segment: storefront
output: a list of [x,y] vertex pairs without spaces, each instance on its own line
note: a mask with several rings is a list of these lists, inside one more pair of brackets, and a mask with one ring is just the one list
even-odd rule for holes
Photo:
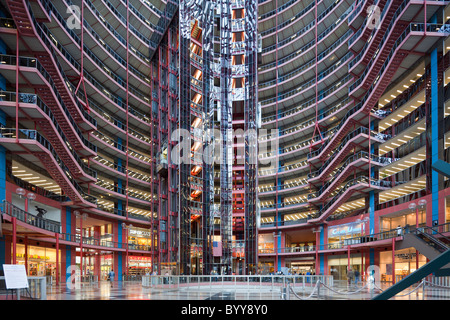
[[335,280],[347,280],[348,265],[354,270],[358,270],[362,276],[363,275],[362,268],[363,264],[365,267],[366,265],[365,257],[360,255],[352,254],[350,256],[350,260],[347,254],[343,255],[336,255],[328,257],[328,274],[333,276]]
[[315,272],[315,261],[313,258],[309,257],[305,257],[301,258],[296,258],[291,260],[287,260],[286,262],[286,266],[291,274],[304,275],[310,274],[314,274]]
[[151,261],[152,261],[151,257],[141,256],[129,256],[128,259],[128,274],[131,275],[145,275],[147,272],[150,273],[152,272],[152,265]]
[[[17,244],[16,250],[16,254],[17,264],[26,265],[26,269],[29,276],[51,276],[56,280],[56,250],[49,248],[33,246],[27,246],[27,253],[25,253],[25,245]],[[61,261],[61,253],[58,260]],[[25,258],[27,254],[27,260]]]
[[381,281],[392,282],[393,276],[393,268],[395,268],[394,273],[396,282],[401,280],[408,275],[413,272],[418,268],[422,267],[426,262],[426,257],[420,254],[417,260],[416,250],[412,248],[403,249],[395,251],[395,255],[394,266],[392,260],[392,251],[388,251],[380,252],[380,269]]

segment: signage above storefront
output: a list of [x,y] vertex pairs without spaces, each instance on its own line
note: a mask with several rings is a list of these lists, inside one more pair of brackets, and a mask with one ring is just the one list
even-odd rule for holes
[[345,235],[360,234],[362,229],[362,224],[347,224],[349,225],[344,225],[333,227],[329,227],[329,237],[336,237]]
[[129,232],[130,237],[131,235],[138,236],[146,237],[150,237],[151,235],[149,231],[146,231],[134,229],[130,229]]

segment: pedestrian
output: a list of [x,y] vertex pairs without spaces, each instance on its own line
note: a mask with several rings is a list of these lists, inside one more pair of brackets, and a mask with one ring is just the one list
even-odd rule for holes
[[113,269],[112,268],[108,275],[108,280],[110,281],[111,285],[112,288],[113,286],[113,285],[115,274]]
[[350,286],[352,282],[354,277],[354,273],[352,268],[350,266],[348,269],[347,275],[348,285]]
[[357,268],[354,272],[355,282],[355,284],[358,284],[360,277],[360,273]]
[[402,229],[400,225],[398,225],[397,229],[396,227],[397,232],[397,236],[401,236],[402,234]]

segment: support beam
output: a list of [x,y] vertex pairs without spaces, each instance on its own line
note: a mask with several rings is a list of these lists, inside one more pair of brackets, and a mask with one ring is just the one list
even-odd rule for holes
[[373,298],[372,300],[387,300],[415,283],[417,283],[430,274],[438,270],[445,265],[450,261],[450,250],[447,250],[439,256],[426,264],[416,271],[407,276],[396,284],[387,289],[380,294]]
[[432,165],[432,169],[440,174],[441,174],[449,178],[450,178],[450,164],[442,160],[438,159]]

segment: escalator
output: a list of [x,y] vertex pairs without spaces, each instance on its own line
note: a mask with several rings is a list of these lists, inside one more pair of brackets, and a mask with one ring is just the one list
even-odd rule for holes
[[400,249],[412,247],[416,248],[419,252],[427,257],[430,261],[423,266],[380,294],[373,298],[373,300],[386,300],[390,298],[426,277],[432,273],[437,277],[450,276],[450,238],[446,237],[435,227],[425,227],[412,230],[410,233],[406,233],[401,241],[396,245],[396,249]]

